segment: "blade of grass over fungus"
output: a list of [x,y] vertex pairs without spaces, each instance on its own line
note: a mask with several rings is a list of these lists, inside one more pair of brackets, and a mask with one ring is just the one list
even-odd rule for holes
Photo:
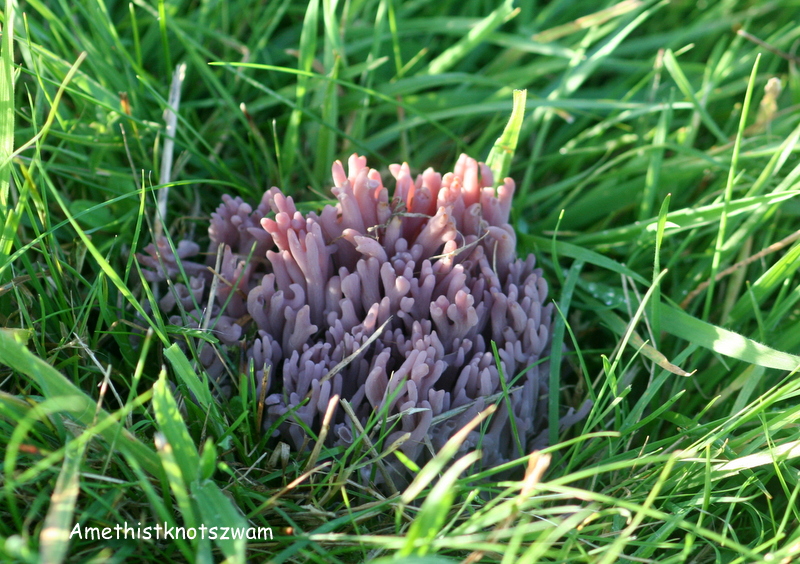
[[486,164],[494,174],[494,188],[498,187],[508,175],[513,157],[516,150],[520,132],[524,118],[527,94],[527,90],[513,90],[513,103],[511,116],[501,135],[495,142],[486,160]]
[[481,458],[478,452],[472,452],[455,461],[451,467],[446,471],[426,496],[418,514],[408,529],[406,545],[399,551],[398,556],[402,558],[414,554],[423,556],[432,550],[431,541],[441,533],[459,489],[456,482],[461,474]]
[[403,493],[401,497],[404,504],[408,504],[417,498],[453,457],[470,432],[482,422],[496,411],[496,405],[491,405],[478,414],[466,425],[452,436],[431,461],[426,464]]

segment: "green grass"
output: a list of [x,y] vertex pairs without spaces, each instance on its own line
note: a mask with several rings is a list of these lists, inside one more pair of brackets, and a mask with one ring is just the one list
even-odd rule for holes
[[[353,562],[378,559],[388,562],[791,562],[800,555],[800,426],[800,357],[799,192],[800,76],[796,70],[800,3],[772,1],[666,2],[532,2],[355,0],[230,2],[38,0],[3,6],[0,69],[0,560],[12,562]],[[442,451],[404,492],[390,498],[347,481],[379,453],[289,452],[268,442],[259,430],[258,399],[245,379],[229,399],[219,399],[195,363],[198,336],[215,345],[210,335],[170,325],[146,305],[152,299],[133,258],[158,227],[156,201],[167,166],[170,191],[163,228],[172,238],[205,237],[206,219],[225,192],[256,201],[267,187],[277,185],[312,210],[327,198],[331,163],[357,150],[379,169],[404,159],[416,170],[449,168],[462,151],[485,161],[510,118],[514,89],[527,89],[527,107],[512,161],[493,160],[518,181],[512,218],[523,250],[535,252],[556,303],[552,372],[551,422],[564,408],[593,400],[591,413],[545,452],[514,463],[518,481],[497,478],[503,468],[474,475],[464,471],[473,460]],[[273,529],[270,541],[99,541],[68,537],[74,526],[111,527],[124,523],[148,526],[250,525]],[[167,139],[165,117],[174,69],[186,64],[174,139]],[[763,41],[765,47],[736,32],[739,28]]]

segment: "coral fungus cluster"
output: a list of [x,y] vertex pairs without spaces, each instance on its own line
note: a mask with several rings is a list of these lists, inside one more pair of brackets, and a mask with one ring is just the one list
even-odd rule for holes
[[[267,381],[265,427],[298,449],[307,443],[305,426],[318,432],[331,397],[337,395],[351,404],[359,426],[339,407],[332,420],[328,444],[347,446],[375,411],[395,418],[384,446],[408,432],[411,436],[399,447],[411,460],[424,461],[468,421],[492,402],[500,405],[485,430],[473,432],[461,448],[465,450],[484,443],[483,466],[493,466],[527,453],[546,439],[547,357],[550,344],[551,305],[546,305],[547,285],[531,256],[516,258],[516,236],[508,221],[515,185],[509,177],[496,189],[488,166],[462,154],[453,171],[442,175],[429,168],[414,179],[407,164],[389,166],[396,185],[391,198],[378,171],[368,168],[364,157],[352,155],[346,172],[340,161],[333,165],[335,205],[326,205],[320,213],[300,214],[291,198],[275,187],[266,192],[256,208],[228,195],[211,219],[209,256],[221,255],[211,326],[223,345],[238,345],[245,339],[257,382]],[[179,303],[188,314],[171,318],[175,324],[203,318],[195,304],[205,304],[212,280],[208,267],[186,260],[200,251],[196,244],[183,241],[173,254],[167,245],[149,246],[139,258],[151,280],[176,279],[179,259],[189,279],[188,285],[176,283],[159,304],[167,312]],[[221,374],[223,364],[208,346],[202,359],[211,375]],[[493,353],[491,341],[496,344],[500,370]]]

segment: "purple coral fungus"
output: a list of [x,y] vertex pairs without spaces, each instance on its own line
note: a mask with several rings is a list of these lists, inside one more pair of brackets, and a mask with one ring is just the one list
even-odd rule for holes
[[[320,213],[300,214],[291,198],[275,187],[267,191],[256,209],[228,195],[210,220],[211,256],[222,246],[220,278],[212,314],[221,343],[232,345],[245,338],[259,384],[269,369],[264,427],[299,449],[308,441],[303,425],[318,430],[333,395],[348,400],[359,426],[340,408],[335,415],[327,441],[332,446],[348,446],[373,412],[380,411],[399,420],[383,443],[387,446],[406,433],[411,434],[400,448],[407,457],[420,463],[491,402],[501,402],[484,432],[473,431],[461,448],[466,450],[484,443],[483,466],[494,466],[530,452],[546,442],[547,365],[552,305],[546,303],[547,285],[532,255],[517,259],[515,232],[508,222],[515,185],[509,177],[496,189],[490,168],[462,154],[453,171],[442,175],[429,168],[413,179],[408,164],[389,166],[396,185],[391,198],[378,171],[368,168],[365,157],[352,155],[346,172],[340,161],[333,164],[335,205],[326,205]],[[196,263],[183,263],[190,278],[189,287],[175,284],[177,295],[163,297],[161,307],[167,310],[179,302],[188,310],[209,287],[209,274],[198,272]],[[161,248],[167,267],[157,264],[152,244],[139,261],[152,268],[150,279],[175,278],[174,255]],[[208,354],[204,360],[211,372],[220,373],[220,361]],[[177,250],[181,259],[197,249],[182,241]],[[509,401],[500,401],[504,387],[509,389]],[[490,342],[497,344],[499,371]],[[561,422],[577,418],[572,412]],[[190,315],[199,321],[199,310]]]

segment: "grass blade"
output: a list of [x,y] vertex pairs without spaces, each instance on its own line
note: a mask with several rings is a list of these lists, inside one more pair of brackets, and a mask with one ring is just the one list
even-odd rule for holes
[[513,9],[513,0],[505,0],[501,6],[496,9],[466,34],[462,39],[439,55],[428,65],[427,74],[432,75],[442,74],[451,68],[469,53],[490,34],[506,21],[512,18],[519,12],[519,8]]
[[203,523],[223,525],[230,528],[230,532],[237,531],[232,535],[228,535],[223,539],[221,534],[214,541],[231,564],[241,564],[245,563],[246,536],[238,535],[248,529],[248,523],[232,502],[213,481],[203,481],[192,485],[192,494],[197,503]]
[[200,462],[199,454],[180,413],[177,403],[168,388],[165,371],[162,371],[153,389],[153,407],[159,428],[174,454],[176,463],[180,468],[185,483],[190,483],[197,479]]
[[[308,75],[304,74],[298,74],[296,90],[296,105],[291,114],[285,138],[281,152],[283,173],[289,175],[292,170],[300,149],[299,131],[303,114],[304,103],[310,83]],[[312,70],[316,50],[319,14],[319,0],[311,0],[308,4],[302,29],[298,55],[299,63],[298,67],[301,72],[308,73]],[[286,186],[288,177],[281,180]]]
[[431,550],[430,542],[440,533],[458,491],[456,484],[458,477],[472,465],[480,459],[480,453],[472,452],[457,460],[444,474],[426,497],[416,518],[409,528],[405,547],[399,551],[398,556],[403,557],[413,554],[423,556]]
[[[67,447],[61,472],[58,477],[51,499],[51,503],[40,536],[40,552],[42,561],[55,564],[63,562],[67,552],[77,498],[80,490],[79,473],[81,463],[86,446],[85,442],[72,441]],[[75,524],[80,527],[80,523]]]
[[800,367],[800,356],[794,355],[776,350],[729,330],[718,327],[694,317],[673,306],[662,304],[662,328],[669,333],[714,351],[720,354],[741,360],[751,364],[793,372]]
[[470,432],[488,417],[496,411],[496,405],[491,405],[481,412],[466,425],[451,437],[431,461],[426,464],[403,493],[401,498],[403,503],[407,504],[414,500],[424,489],[441,471],[454,456]]
[[725,242],[728,218],[727,210],[731,203],[733,187],[737,172],[742,141],[747,121],[754,86],[760,59],[760,53],[756,58],[750,77],[747,88],[740,118],[738,132],[735,140],[723,202],[724,206],[720,219],[719,228],[711,266],[710,276],[703,313],[703,318],[708,319],[711,307],[716,275],[719,270],[721,261],[721,252]]
[[574,291],[584,264],[581,260],[576,260],[568,271],[562,292],[560,301],[556,306],[555,318],[552,336],[553,346],[551,350],[549,377],[549,390],[553,391],[548,396],[548,421],[549,445],[558,443],[560,414],[559,402],[560,396],[562,359],[564,344],[564,337]]
[[727,137],[709,114],[707,109],[703,106],[697,98],[686,76],[680,66],[672,50],[666,50],[664,57],[664,65],[683,94],[689,99],[700,116],[703,122],[716,137],[719,143],[724,144],[728,142]]
[[527,90],[514,90],[512,112],[509,121],[500,137],[496,140],[485,162],[494,175],[494,188],[500,186],[508,175],[513,157],[517,147],[518,140],[524,117],[527,94]]
[[2,29],[2,53],[0,53],[0,217],[4,217],[10,205],[10,192],[11,158],[14,148],[14,110],[14,76],[13,53],[14,38],[13,23],[16,16],[14,8],[15,4],[12,0],[5,0],[4,19]]

